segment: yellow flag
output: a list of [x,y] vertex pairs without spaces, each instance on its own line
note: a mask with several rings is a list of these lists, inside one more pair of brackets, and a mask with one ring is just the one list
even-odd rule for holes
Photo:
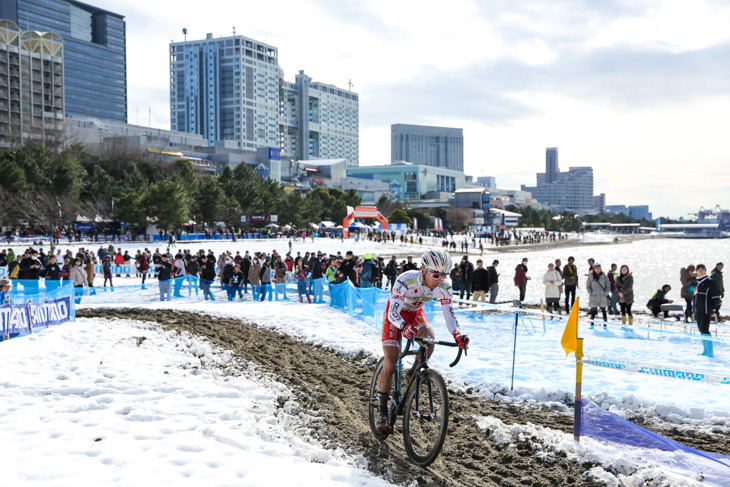
[[579,298],[576,297],[561,340],[561,344],[566,352],[566,357],[577,349],[578,324],[579,304]]

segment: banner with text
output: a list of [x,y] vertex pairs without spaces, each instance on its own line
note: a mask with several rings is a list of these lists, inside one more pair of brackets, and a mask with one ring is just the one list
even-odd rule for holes
[[29,302],[28,304],[7,304],[0,306],[0,335],[4,335],[24,333],[31,331],[31,327],[46,327],[52,325],[57,325],[71,320],[72,314],[72,306],[70,297],[65,297],[42,303]]

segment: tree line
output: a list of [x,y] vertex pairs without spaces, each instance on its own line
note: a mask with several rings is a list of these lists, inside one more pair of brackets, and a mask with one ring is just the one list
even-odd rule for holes
[[0,156],[0,219],[4,225],[28,225],[55,226],[69,223],[77,213],[92,218],[97,214],[129,224],[143,226],[154,223],[161,229],[170,230],[187,225],[190,221],[211,225],[222,222],[231,227],[241,226],[241,215],[277,215],[279,223],[301,227],[308,222],[332,221],[340,222],[346,217],[347,207],[361,205],[361,199],[354,190],[345,191],[329,188],[317,188],[304,195],[297,191],[286,191],[281,183],[260,177],[248,164],[240,164],[234,168],[226,166],[220,174],[197,177],[190,161],[180,160],[169,163],[161,163],[130,154],[101,156],[90,153],[80,144],[73,144],[60,151],[52,151],[38,143],[30,142],[23,147],[5,150]]

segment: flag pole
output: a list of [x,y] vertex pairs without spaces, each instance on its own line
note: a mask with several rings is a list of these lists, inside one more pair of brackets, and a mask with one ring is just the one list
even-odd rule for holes
[[581,429],[580,431],[582,407],[582,376],[583,364],[581,360],[583,357],[583,338],[577,337],[577,346],[575,351],[576,363],[576,384],[575,395],[574,418],[574,426],[573,430],[574,436],[574,440],[580,442],[580,437]]
[[511,386],[510,391],[513,391],[514,379],[515,362],[516,356],[516,349],[517,331],[519,320],[519,312],[516,312],[515,315],[514,341],[512,371]]

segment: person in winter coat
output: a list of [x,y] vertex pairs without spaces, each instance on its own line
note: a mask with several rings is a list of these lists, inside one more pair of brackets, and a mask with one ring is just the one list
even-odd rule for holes
[[[116,266],[120,266],[124,265],[124,256],[121,252],[120,248],[114,256],[114,262]],[[116,273],[116,277],[120,277],[121,275]]]
[[[235,264],[229,280],[227,292],[228,292],[228,300],[233,301],[235,297],[237,290],[240,294],[241,287],[244,280],[244,276],[239,264]],[[241,295],[241,300],[243,299]]]
[[468,255],[464,255],[461,263],[459,266],[459,272],[462,280],[461,284],[460,295],[460,299],[464,299],[464,295],[466,292],[466,300],[469,301],[471,297],[473,285],[474,275],[474,268],[472,263],[468,259]]
[[[666,304],[674,302],[672,300],[666,299],[666,294],[671,290],[671,286],[669,284],[665,284],[661,289],[657,290],[650,300],[647,303],[647,307],[651,310],[653,317],[658,317],[659,313],[662,312],[661,307],[662,304]],[[664,318],[668,318],[670,314],[666,311],[664,311]]]
[[680,281],[682,286],[680,292],[680,297],[684,299],[686,303],[685,312],[685,323],[692,323],[694,292],[697,282],[694,265],[689,265],[685,268],[681,268],[680,273]]
[[515,269],[514,284],[518,287],[519,291],[519,301],[522,302],[524,301],[525,297],[528,278],[526,274],[527,270],[526,264],[527,260],[525,259],[522,264],[518,264]]
[[[609,301],[610,284],[607,277],[603,272],[600,264],[593,264],[587,279],[586,288],[589,296],[590,318],[594,321],[598,309],[600,308],[604,322],[607,321],[607,308]],[[591,326],[594,325],[592,320]]]
[[300,257],[295,260],[294,268],[295,270],[295,275],[297,279],[297,286],[299,298],[299,302],[302,303],[303,301],[303,296],[307,295],[306,296],[308,302],[311,303],[311,298],[307,290],[307,283],[309,268],[303,263],[303,259]]
[[489,287],[490,299],[490,304],[495,304],[499,289],[499,282],[498,284],[499,277],[499,273],[497,272],[497,268],[499,264],[499,260],[494,260],[492,265],[487,268],[489,275],[490,289]]
[[724,299],[724,286],[723,275],[722,271],[724,266],[722,262],[716,264],[715,268],[711,271],[711,278],[715,283],[717,287],[720,294],[721,299]]
[[39,254],[37,250],[32,249],[29,254],[22,259],[19,266],[20,279],[24,280],[23,284],[24,288],[24,293],[27,295],[33,295],[38,294],[38,281],[43,268],[43,267],[38,257]]
[[286,296],[286,283],[287,269],[286,265],[282,259],[278,256],[272,264],[274,272],[275,286],[276,293],[275,297],[278,301],[280,293],[281,295],[282,293],[284,301],[289,299]]
[[621,265],[619,276],[615,280],[618,296],[622,324],[627,324],[627,314],[628,316],[628,324],[633,326],[633,319],[631,307],[634,301],[633,282],[634,282],[633,277],[627,265]]
[[270,302],[273,298],[271,287],[271,257],[266,256],[260,272],[261,280],[261,296],[260,301],[265,301],[267,293],[268,291],[268,299]]
[[618,295],[617,290],[615,284],[615,279],[618,274],[617,268],[617,264],[612,263],[609,271],[607,274],[607,278],[609,279],[610,287],[610,295],[609,314],[614,315],[620,314],[616,306],[618,301]]
[[372,260],[372,254],[367,252],[364,256],[364,261],[362,265],[362,269],[360,273],[360,288],[368,288],[373,287],[372,279],[374,266],[377,265],[375,261]]
[[76,259],[75,263],[70,269],[70,279],[74,283],[75,291],[75,300],[76,304],[80,304],[81,300],[81,296],[83,296],[84,290],[87,285],[87,274],[83,267],[83,263],[81,259]]
[[252,285],[252,292],[253,300],[255,301],[260,298],[261,290],[261,263],[259,260],[259,254],[255,254],[249,269],[248,278],[249,283]]
[[[125,266],[129,266],[131,267],[132,262],[132,258],[128,251],[125,251],[123,257],[124,264]],[[127,274],[126,277],[129,278],[131,274]]]
[[244,294],[248,294],[249,277],[249,273],[251,265],[251,258],[247,250],[241,262],[241,271],[243,272],[244,276],[243,290]]
[[399,273],[399,268],[396,256],[392,256],[391,260],[387,264],[384,272],[386,277],[387,277],[390,284],[390,290],[392,291],[394,285]]
[[185,261],[182,254],[178,253],[175,257],[173,264],[174,292],[174,297],[182,297],[181,293],[181,289],[183,284],[186,279],[187,272],[186,270]]
[[210,290],[210,286],[214,281],[216,276],[215,269],[214,259],[210,259],[207,255],[203,254],[200,258],[200,286],[203,291],[205,300],[209,300],[214,301],[215,299]]
[[48,264],[46,265],[41,273],[41,277],[45,278],[45,285],[47,292],[51,292],[59,288],[61,283],[61,268],[56,261],[56,256],[51,254],[48,259]]
[[[486,303],[486,294],[489,290],[490,286],[489,275],[489,271],[483,267],[483,261],[478,258],[476,270],[474,270],[473,287],[473,301]],[[480,313],[484,313],[483,309]]]
[[[310,261],[311,276],[310,287],[310,293],[313,294],[313,301],[316,303],[320,303],[324,302],[323,295],[323,290],[324,286],[323,279],[324,276],[322,268],[322,259],[323,255],[321,251],[318,251],[316,257],[315,257],[313,252]],[[372,283],[372,276],[371,281]]]
[[187,268],[187,276],[189,296],[190,294],[191,296],[193,289],[198,296],[200,266],[197,260],[194,255],[189,262],[186,262]]
[[171,294],[172,276],[173,269],[167,254],[163,254],[161,257],[161,261],[156,270],[157,276],[159,281],[160,301],[170,301],[171,299],[170,292]]
[[[95,270],[94,272],[96,262],[95,261],[92,253],[87,253],[85,257],[85,263],[87,278],[88,287],[93,289],[93,281],[95,277]],[[95,294],[95,290],[91,289],[92,294]]]
[[[142,252],[136,262],[138,272],[141,274],[142,280],[142,289],[146,288],[145,281],[146,283],[146,278],[150,268],[148,255],[146,252]],[[105,278],[106,281],[106,275]]]
[[[707,276],[706,268],[702,263],[696,266],[698,282],[695,291],[695,295],[694,306],[698,327],[702,335],[709,338],[710,334],[709,326],[711,317],[713,313],[718,313],[722,303],[720,293],[716,281]],[[703,344],[704,350],[702,355],[710,357],[714,357],[713,348],[713,342],[710,340],[703,340]]]
[[555,269],[555,265],[553,263],[549,263],[547,272],[543,275],[543,284],[545,287],[545,294],[547,309],[548,313],[553,313],[553,309],[559,314],[561,313],[560,308],[560,287],[562,284],[562,279],[560,273]]
[[568,264],[563,267],[562,274],[564,280],[565,298],[565,309],[566,313],[569,313],[576,296],[576,290],[578,283],[577,268],[574,264],[575,260],[572,256],[568,258]]
[[103,262],[102,266],[102,270],[104,278],[103,287],[106,287],[107,280],[109,281],[109,285],[113,288],[112,276],[110,256],[106,255]]

